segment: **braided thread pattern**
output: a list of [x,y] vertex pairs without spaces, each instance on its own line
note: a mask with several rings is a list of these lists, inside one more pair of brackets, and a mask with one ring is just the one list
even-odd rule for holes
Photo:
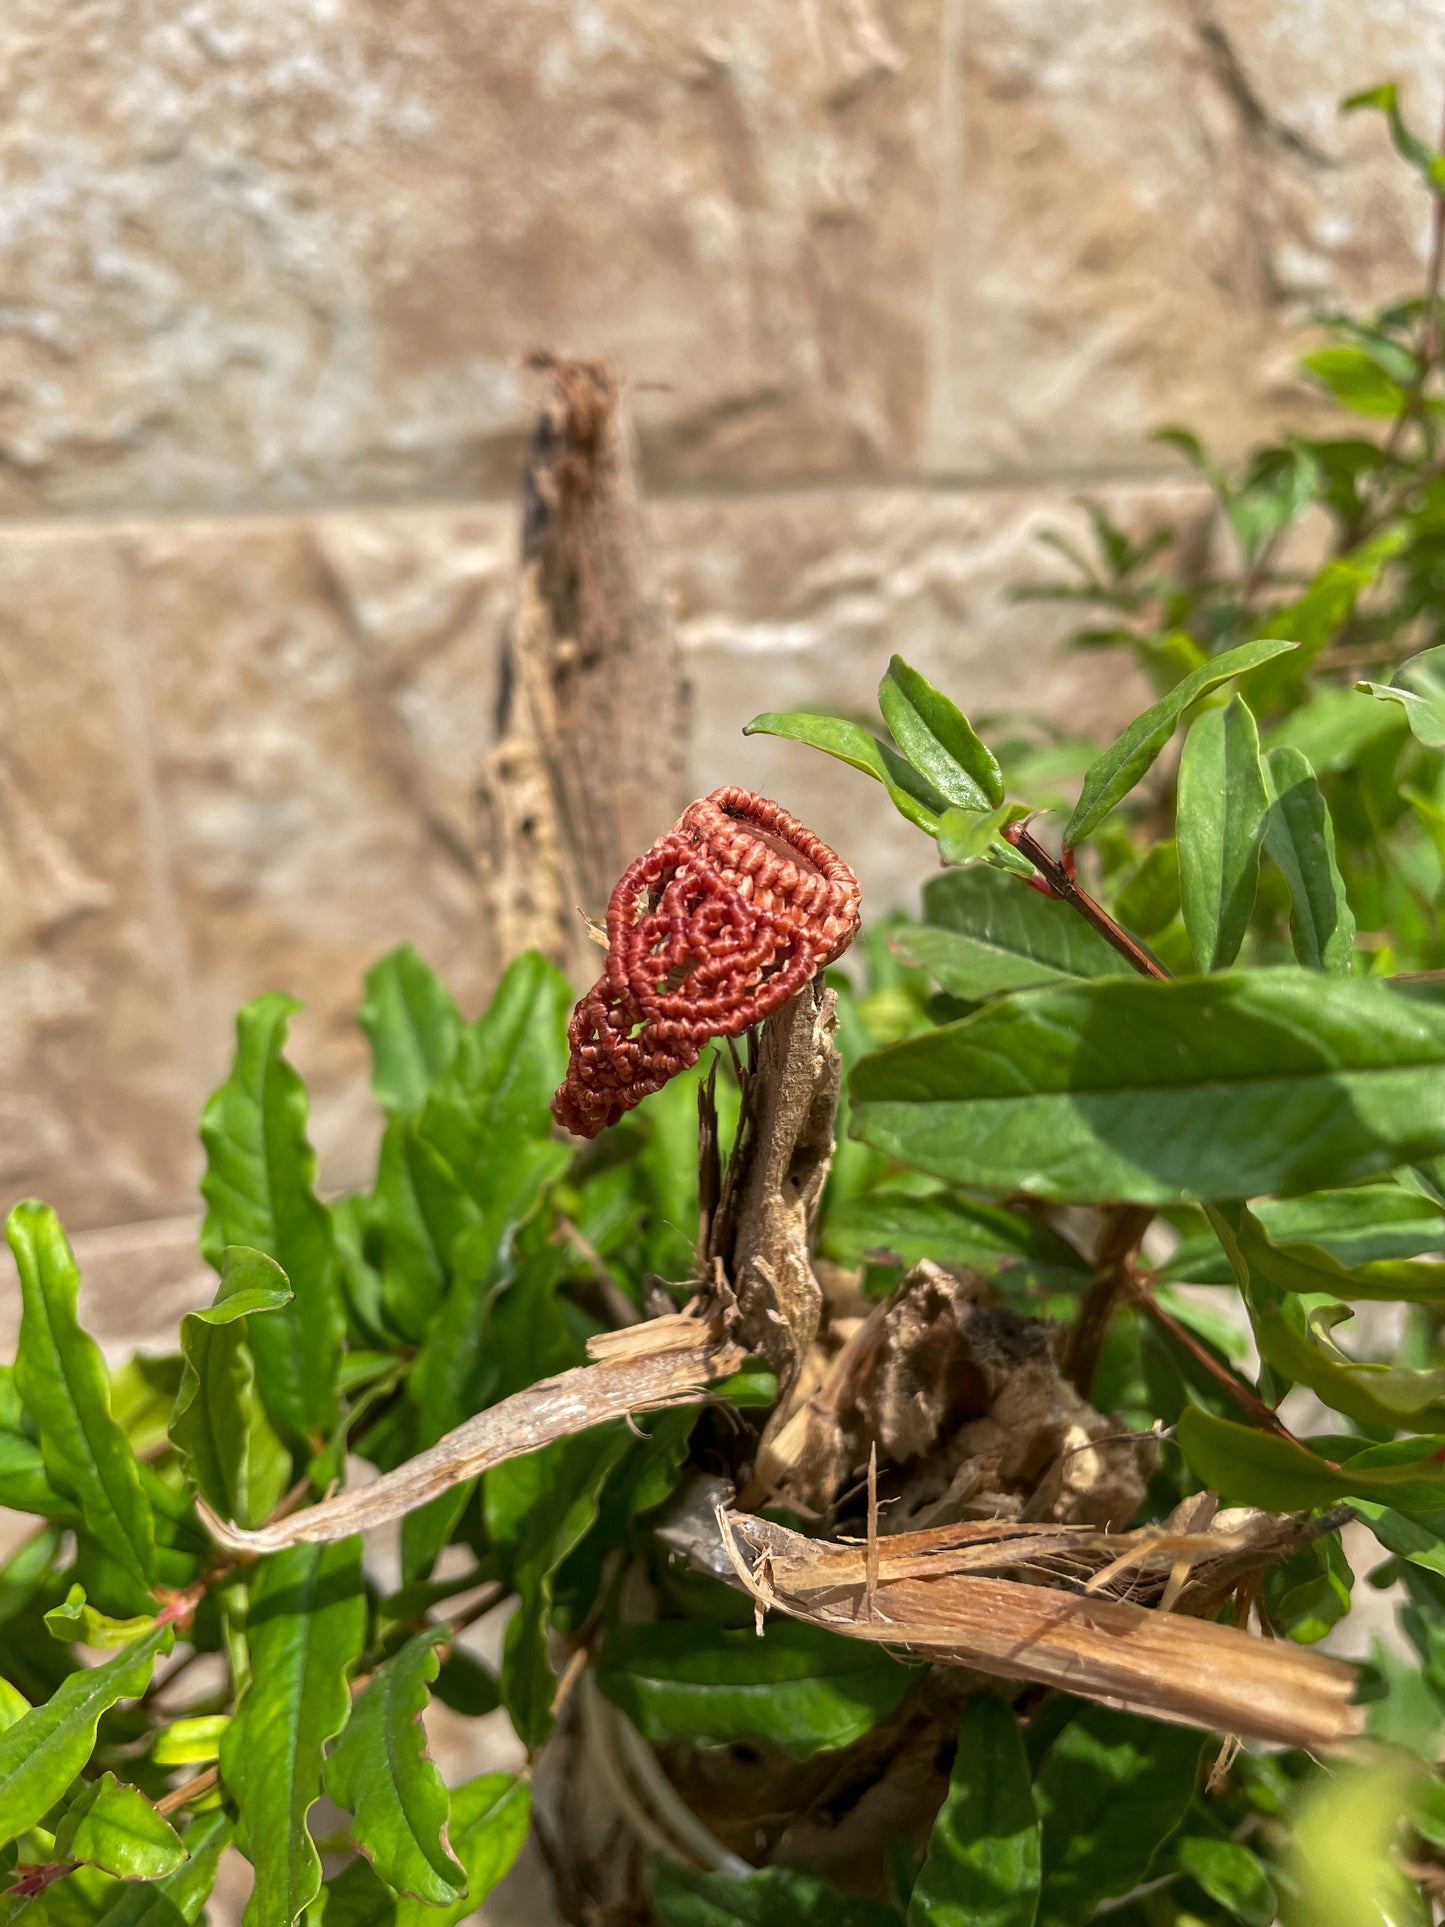
[[859,886],[853,873],[832,850],[777,804],[738,787],[725,787],[690,805],[676,825],[630,866],[611,893],[606,920],[608,951],[604,973],[575,1007],[569,1026],[568,1075],[551,1102],[556,1121],[577,1136],[592,1138],[696,1060],[710,1038],[739,1035],[787,1002],[814,974],[845,951],[859,927]]

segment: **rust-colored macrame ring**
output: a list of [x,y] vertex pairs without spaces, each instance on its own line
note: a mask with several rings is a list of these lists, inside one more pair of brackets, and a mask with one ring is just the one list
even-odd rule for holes
[[552,1101],[553,1116],[569,1131],[590,1139],[695,1061],[710,1038],[738,1035],[786,1003],[810,978],[847,948],[859,925],[859,888],[853,872],[831,849],[774,801],[728,786],[690,805],[676,825],[628,868],[611,894],[606,919],[608,950],[604,973],[575,1007],[569,1026],[570,1057],[566,1079]]

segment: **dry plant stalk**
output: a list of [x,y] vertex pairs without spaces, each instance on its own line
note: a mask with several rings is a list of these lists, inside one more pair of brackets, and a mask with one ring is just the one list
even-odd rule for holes
[[[1362,1731],[1363,1711],[1353,1706],[1354,1669],[1288,1641],[1264,1640],[1243,1630],[1114,1597],[1134,1573],[1167,1592],[1183,1564],[1187,1577],[1174,1591],[1186,1605],[1191,1587],[1204,1597],[1244,1563],[1258,1570],[1313,1529],[1264,1514],[1216,1535],[1147,1528],[1127,1535],[1058,1527],[978,1522],[849,1543],[819,1542],[752,1515],[730,1513],[717,1504],[714,1514],[722,1551],[735,1577],[759,1605],[848,1636],[888,1644],[944,1664],[966,1666],[999,1677],[1043,1684],[1162,1720],[1313,1749],[1333,1747]],[[1067,1575],[1076,1586],[1089,1571],[1109,1576],[1098,1590],[1065,1590],[1056,1581]],[[1031,1583],[991,1575],[1021,1569],[1057,1583]]]
[[549,385],[532,440],[523,492],[522,556],[516,610],[505,652],[499,702],[499,740],[488,759],[479,791],[478,859],[489,901],[484,919],[496,969],[527,947],[539,948],[581,982],[593,974],[595,958],[578,906],[599,909],[629,860],[675,818],[685,801],[681,756],[686,734],[685,694],[668,607],[652,566],[621,377],[606,361],[538,354],[531,359]]
[[593,1339],[590,1349],[596,1362],[541,1380],[465,1421],[432,1447],[366,1486],[351,1489],[275,1523],[249,1530],[221,1520],[197,1500],[205,1524],[217,1541],[235,1552],[266,1554],[300,1543],[332,1542],[397,1518],[496,1465],[612,1419],[700,1399],[708,1387],[739,1369],[747,1354],[724,1331],[719,1321],[691,1309]]

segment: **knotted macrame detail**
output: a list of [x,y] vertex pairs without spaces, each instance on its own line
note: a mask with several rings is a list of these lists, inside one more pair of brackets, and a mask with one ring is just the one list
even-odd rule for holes
[[552,1101],[553,1116],[569,1131],[590,1139],[694,1062],[712,1038],[739,1035],[785,1004],[814,974],[844,952],[859,927],[859,889],[856,877],[837,855],[779,805],[740,788],[726,787],[690,805],[676,825],[630,866],[612,892],[606,919],[608,950],[604,973],[576,1006],[569,1027],[570,1058],[566,1079]]

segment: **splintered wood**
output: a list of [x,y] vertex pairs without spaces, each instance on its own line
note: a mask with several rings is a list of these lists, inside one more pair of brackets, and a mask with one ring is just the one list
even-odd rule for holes
[[[731,1571],[759,1605],[853,1638],[888,1644],[933,1661],[1057,1688],[1162,1720],[1311,1749],[1329,1748],[1362,1731],[1363,1711],[1353,1706],[1354,1669],[1296,1645],[1090,1589],[1086,1574],[1107,1575],[1106,1585],[1135,1582],[1146,1597],[1173,1588],[1181,1606],[1216,1598],[1245,1570],[1262,1568],[1313,1531],[1294,1522],[1254,1513],[1209,1534],[1146,1529],[1128,1535],[1018,1523],[977,1522],[847,1543],[816,1541],[768,1521],[714,1506],[715,1531]],[[1028,1572],[1036,1583],[994,1574]]]
[[299,1543],[331,1542],[393,1520],[496,1465],[560,1439],[631,1414],[697,1401],[709,1386],[739,1369],[747,1354],[707,1318],[682,1312],[633,1326],[593,1341],[595,1362],[539,1381],[462,1423],[436,1445],[374,1481],[258,1529],[246,1529],[219,1519],[198,1499],[197,1504],[207,1528],[222,1545],[241,1553],[271,1553]]

